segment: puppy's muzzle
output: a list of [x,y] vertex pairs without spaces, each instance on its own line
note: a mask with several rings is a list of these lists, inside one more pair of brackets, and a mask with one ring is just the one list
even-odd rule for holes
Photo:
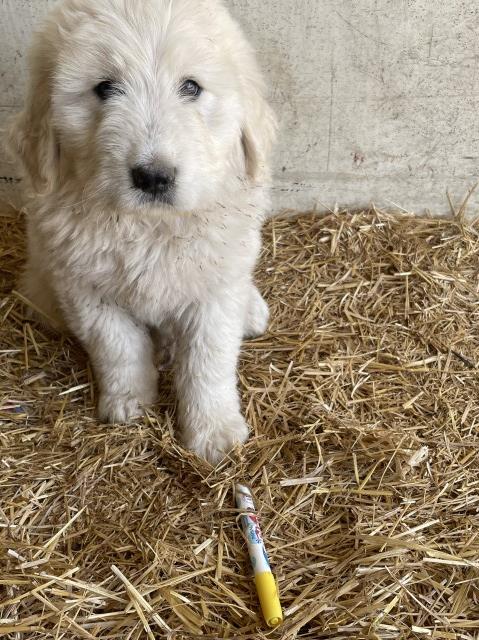
[[176,177],[176,168],[165,166],[160,167],[149,165],[138,165],[131,170],[131,176],[134,187],[150,197],[153,200],[157,200],[165,202],[171,202],[175,185]]

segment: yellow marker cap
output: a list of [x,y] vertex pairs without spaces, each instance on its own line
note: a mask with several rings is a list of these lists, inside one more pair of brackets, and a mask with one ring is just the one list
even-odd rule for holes
[[278,626],[283,620],[283,615],[279,598],[277,586],[274,576],[271,572],[266,572],[255,575],[255,582],[263,614],[267,625],[272,628]]

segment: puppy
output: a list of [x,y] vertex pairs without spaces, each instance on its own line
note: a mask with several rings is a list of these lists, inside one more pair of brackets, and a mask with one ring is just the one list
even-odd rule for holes
[[99,387],[99,419],[114,423],[131,421],[156,400],[158,371],[154,363],[155,342],[164,343],[170,335],[176,340],[174,362],[180,432],[184,445],[215,464],[235,445],[246,441],[249,430],[240,410],[236,369],[242,338],[260,335],[267,327],[268,309],[251,277],[260,251],[260,230],[268,206],[269,156],[276,129],[275,118],[265,99],[265,89],[252,49],[220,0],[66,0],[55,9],[36,38],[30,58],[31,76],[25,109],[14,121],[9,145],[20,162],[30,194],[28,206],[28,260],[23,285],[24,293],[54,326],[72,331],[89,353]]

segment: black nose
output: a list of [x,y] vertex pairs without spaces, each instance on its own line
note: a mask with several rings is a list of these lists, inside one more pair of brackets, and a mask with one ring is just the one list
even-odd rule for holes
[[165,194],[174,185],[176,173],[175,169],[171,167],[162,167],[142,166],[140,165],[133,168],[131,172],[133,183],[136,188],[148,194],[156,197]]

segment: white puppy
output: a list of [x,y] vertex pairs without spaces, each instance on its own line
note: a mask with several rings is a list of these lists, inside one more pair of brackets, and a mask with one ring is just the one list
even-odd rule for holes
[[220,0],[65,0],[55,9],[36,39],[31,56],[31,80],[25,109],[14,122],[10,143],[21,163],[32,195],[28,207],[28,261],[24,283],[25,294],[56,326],[66,326],[83,343],[92,361],[99,388],[99,416],[107,422],[126,422],[139,415],[142,408],[156,401],[158,373],[154,364],[155,335],[174,335],[176,343],[175,368],[179,421],[184,444],[213,463],[219,461],[233,446],[246,440],[249,431],[240,411],[236,368],[242,337],[259,335],[267,327],[268,309],[251,279],[260,248],[260,230],[268,205],[268,156],[275,132],[275,119],[265,100],[263,82],[250,46]]

